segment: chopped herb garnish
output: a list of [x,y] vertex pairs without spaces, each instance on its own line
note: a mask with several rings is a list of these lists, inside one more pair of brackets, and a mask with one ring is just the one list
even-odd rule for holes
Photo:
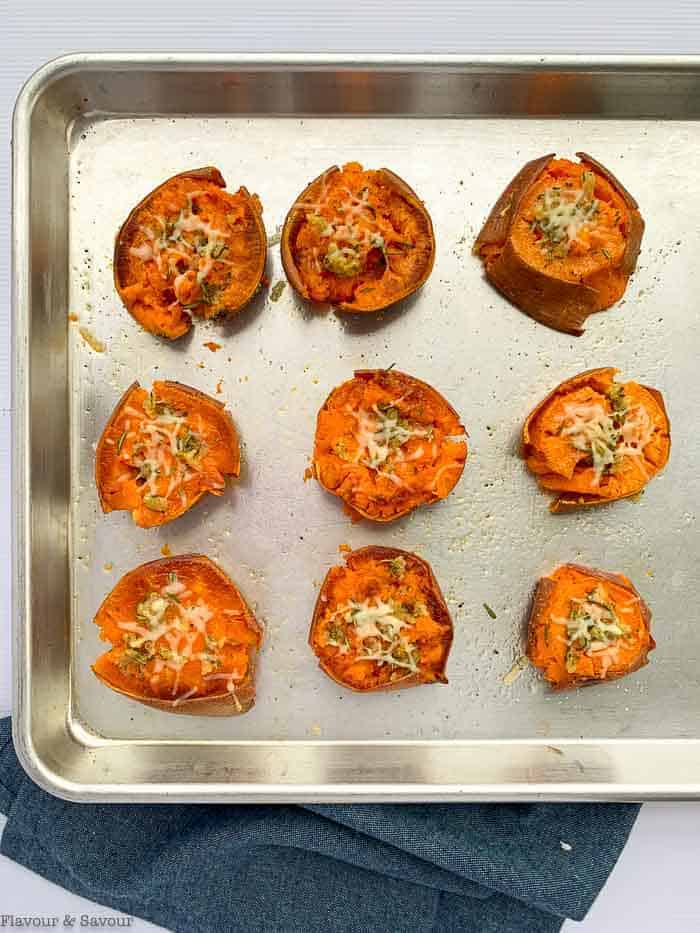
[[143,401],[143,410],[149,418],[155,418],[157,414],[157,400],[155,394],[151,391],[145,398]]
[[611,403],[613,410],[618,413],[622,413],[627,411],[627,405],[623,386],[618,384],[613,384],[608,391],[607,395]]
[[340,277],[351,277],[359,274],[361,267],[361,259],[359,251],[359,247],[347,246],[338,246],[335,242],[331,241],[329,245],[325,256],[323,262],[327,270]]
[[338,440],[333,446],[333,452],[341,459],[348,462],[352,459],[343,440]]
[[280,298],[286,286],[286,282],[281,280],[275,283],[270,292],[270,300],[273,302],[277,302]]
[[388,568],[390,575],[398,580],[402,579],[406,571],[406,561],[404,557],[398,556],[399,557],[391,558],[381,562],[388,563]]
[[569,673],[574,672],[581,654],[590,655],[591,651],[601,650],[614,644],[628,633],[629,629],[620,621],[615,608],[602,584],[599,584],[583,598],[572,598],[570,602],[570,610],[567,622],[567,639],[566,668]]
[[571,185],[567,184],[564,191],[556,186],[545,189],[538,197],[534,209],[534,220],[531,225],[532,229],[540,234],[542,247],[552,258],[565,256],[568,252],[570,243],[575,240],[580,229],[593,221],[599,207],[599,201],[594,197],[595,175],[591,172],[583,172],[581,179],[582,187],[577,191],[571,191]]
[[327,627],[327,640],[329,644],[340,649],[341,653],[346,653],[349,647],[349,642],[347,634],[344,627],[338,623],[333,623]]
[[119,438],[116,447],[117,445],[117,452],[119,453],[120,452],[127,435],[127,430],[123,431]]
[[209,285],[206,281],[202,281],[200,284],[202,295],[202,301],[207,304],[213,304],[215,301],[220,290],[217,286]]
[[495,612],[487,603],[483,603],[483,607],[491,619],[496,619],[497,617],[496,613]]
[[199,455],[203,446],[198,436],[187,427],[185,432],[177,438],[177,451],[176,456],[180,459],[192,465]]
[[143,498],[144,505],[150,510],[158,512],[166,512],[168,508],[168,503],[166,498],[161,496],[145,495]]
[[140,665],[146,664],[150,659],[146,653],[133,648],[126,648],[124,651],[124,655],[134,662]]

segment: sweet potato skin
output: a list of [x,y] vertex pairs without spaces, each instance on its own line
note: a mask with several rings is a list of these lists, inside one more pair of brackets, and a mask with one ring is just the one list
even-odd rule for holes
[[[178,180],[189,180],[212,184],[221,189],[223,194],[232,197],[225,189],[226,183],[220,171],[214,167],[208,166],[183,172],[171,177],[157,186],[134,207],[121,227],[116,237],[113,260],[113,270],[115,287],[126,308],[139,324],[154,335],[174,340],[184,335],[190,330],[192,323],[191,315],[180,305],[174,308],[170,319],[162,322],[151,320],[149,315],[138,310],[134,303],[126,299],[125,290],[128,286],[130,269],[132,261],[130,250],[134,234],[138,227],[140,214],[158,194]],[[250,300],[259,288],[263,277],[267,251],[267,238],[261,214],[262,209],[258,198],[241,185],[237,194],[243,197],[248,207],[255,234],[257,257],[257,269],[251,277],[250,286],[235,304],[216,312],[231,316],[241,310]]]
[[[516,247],[513,232],[524,198],[552,160],[553,154],[534,159],[525,165],[506,188],[488,217],[475,242],[474,253],[484,260],[486,276],[497,289],[517,307],[542,324],[575,336],[583,334],[583,325],[590,314],[608,308],[621,297],[629,277],[634,271],[641,244],[644,224],[636,201],[608,169],[587,154],[580,152],[576,154],[586,167],[605,180],[623,201],[627,211],[627,239],[621,263],[608,272],[592,274],[587,281],[570,281],[538,268]],[[609,278],[613,273],[622,279],[614,282]]]
[[237,703],[231,694],[217,696],[193,697],[180,702],[148,697],[143,697],[110,683],[107,677],[93,665],[92,670],[98,680],[114,692],[147,706],[165,712],[190,716],[225,717],[245,714],[255,705],[255,687],[253,682],[244,683],[236,692]]
[[645,225],[640,213],[638,204],[636,200],[611,171],[585,152],[580,151],[575,154],[583,162],[593,167],[597,174],[605,178],[610,184],[622,197],[629,210],[630,227],[625,252],[621,269],[624,275],[629,277],[635,271]]
[[427,679],[420,673],[409,672],[405,675],[390,682],[373,686],[361,687],[347,682],[337,675],[332,666],[324,661],[320,655],[319,637],[326,607],[326,592],[335,574],[344,568],[333,567],[328,571],[319,592],[315,606],[308,638],[309,645],[317,656],[321,670],[335,682],[345,688],[360,693],[382,692],[436,682],[447,684],[446,667],[453,638],[453,623],[445,600],[431,566],[425,561],[413,553],[394,548],[381,546],[368,546],[348,553],[345,558],[346,566],[349,570],[359,569],[364,561],[383,562],[401,558],[419,567],[426,576],[428,592],[426,596],[426,601],[431,617],[448,629],[448,635],[444,642],[444,653],[439,667],[435,673],[435,677]]
[[526,654],[532,664],[541,670],[551,689],[558,691],[607,682],[618,679],[636,671],[648,663],[648,655],[656,646],[650,630],[652,616],[649,608],[629,579],[623,575],[599,570],[572,563],[560,566],[554,573],[570,572],[584,575],[592,583],[599,582],[611,584],[619,587],[636,600],[641,619],[641,627],[643,634],[639,652],[623,669],[608,671],[604,677],[581,676],[562,668],[560,677],[553,679],[548,675],[545,664],[539,653],[539,636],[546,619],[549,605],[559,583],[551,576],[540,578],[534,592],[528,625]]
[[[446,498],[461,478],[468,454],[466,440],[467,434],[454,407],[435,389],[427,383],[397,370],[356,370],[352,379],[334,388],[325,401],[319,412],[315,439],[312,471],[315,478],[326,491],[341,498],[353,513],[374,522],[386,523],[403,517],[422,505],[429,505]],[[332,412],[336,398],[356,383],[371,383],[376,380],[383,387],[390,384],[394,392],[403,395],[414,389],[434,403],[437,410],[442,410],[452,422],[450,436],[463,438],[459,443],[463,458],[459,467],[451,472],[451,482],[448,489],[443,493],[424,491],[421,496],[408,497],[403,504],[393,504],[391,510],[383,514],[374,509],[359,502],[356,493],[346,495],[330,482],[324,461],[326,456],[322,439],[322,421],[326,413]]]
[[[240,473],[240,448],[237,431],[230,415],[223,403],[192,387],[170,380],[155,381],[153,387],[155,391],[167,390],[181,396],[191,405],[207,414],[209,422],[216,425],[221,435],[221,443],[227,448],[229,462],[223,476],[238,477]],[[125,508],[114,504],[107,489],[116,451],[114,445],[115,437],[118,433],[115,426],[125,407],[129,405],[136,391],[141,389],[139,382],[134,381],[119,400],[100,436],[95,455],[95,481],[101,507],[104,514]],[[184,508],[171,512],[145,512],[140,506],[131,511],[135,523],[141,527],[156,527],[174,520],[196,505],[202,497],[208,493],[222,495],[221,490],[203,486],[196,494],[189,497]]]
[[[563,382],[552,390],[533,410],[527,418],[523,427],[520,453],[525,462],[536,451],[532,437],[533,426],[545,408],[559,395],[567,395],[579,388],[588,384],[602,386],[613,384],[615,375],[620,371],[612,367],[602,367],[585,371]],[[641,487],[614,495],[578,494],[560,491],[549,507],[552,513],[566,512],[605,504],[638,495],[646,483]],[[670,434],[670,422],[663,397],[657,389],[642,385],[641,388],[652,396],[661,411],[665,424],[665,438],[664,455],[647,482],[664,468],[669,459],[671,443]]]
[[[414,293],[424,285],[432,271],[435,255],[435,237],[431,218],[423,203],[409,185],[391,170],[381,167],[374,173],[379,180],[399,195],[411,209],[419,216],[428,247],[427,255],[423,256],[420,273],[415,275],[401,288],[392,288],[391,292],[382,296],[378,291],[375,298],[332,303],[338,311],[357,314],[372,313],[384,310]],[[326,186],[329,180],[342,169],[334,164],[306,186],[286,216],[281,237],[281,255],[283,267],[289,283],[305,301],[315,302],[296,262],[294,252],[296,237],[304,220],[305,210],[298,205],[303,201],[313,200]]]
[[473,253],[479,256],[481,249],[485,246],[499,245],[505,242],[514,219],[517,215],[522,199],[555,155],[555,153],[550,153],[544,156],[534,159],[525,164],[502,192],[487,218],[478,235],[473,248]]
[[111,600],[119,598],[121,593],[129,594],[134,586],[155,572],[163,573],[174,572],[181,577],[196,574],[207,575],[212,583],[235,593],[244,606],[246,626],[257,635],[255,642],[249,646],[248,657],[249,661],[246,676],[236,687],[235,696],[226,691],[181,700],[142,695],[119,685],[109,679],[109,665],[101,664],[108,652],[101,656],[92,667],[93,673],[107,687],[117,693],[149,707],[180,715],[203,716],[229,716],[243,714],[251,709],[255,701],[255,663],[262,640],[262,630],[237,588],[226,574],[217,565],[204,555],[184,554],[143,564],[124,575],[103,601],[94,619],[95,623],[101,627],[101,619],[107,611]]

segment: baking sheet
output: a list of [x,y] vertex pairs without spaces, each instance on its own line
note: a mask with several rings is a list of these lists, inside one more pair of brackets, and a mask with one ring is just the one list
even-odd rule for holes
[[[700,126],[691,122],[508,119],[360,118],[96,118],[77,122],[70,138],[70,296],[70,378],[72,651],[69,727],[96,740],[477,740],[694,738],[700,735],[699,632],[692,609],[700,595],[696,510],[700,481],[696,463],[698,402],[695,262],[699,251]],[[173,344],[151,337],[130,318],[113,290],[111,262],[114,234],[133,204],[162,180],[179,171],[208,164],[219,167],[232,191],[242,184],[261,196],[268,235],[274,234],[299,191],[328,165],[353,160],[394,169],[423,197],[436,226],[436,268],[423,290],[396,309],[367,319],[310,310],[287,287],[275,303],[266,291],[229,324],[196,324],[189,336]],[[637,197],[647,224],[639,268],[619,306],[589,319],[586,335],[578,339],[543,328],[510,306],[483,280],[480,263],[469,254],[475,234],[502,188],[524,161],[549,150],[570,156],[582,147],[613,170]],[[160,554],[164,545],[174,553],[207,553],[230,574],[267,628],[259,665],[257,705],[247,716],[223,720],[174,717],[127,701],[99,685],[88,667],[102,650],[92,618],[103,597],[125,571]],[[456,407],[470,434],[470,454],[462,479],[447,500],[388,526],[352,525],[337,500],[303,478],[311,450],[316,412],[333,387],[356,369],[392,365],[433,384]],[[456,623],[448,684],[367,697],[342,690],[320,672],[305,639],[319,583],[345,543],[354,548],[373,543],[411,549],[431,562]],[[674,444],[670,463],[639,500],[571,515],[549,515],[547,501],[517,457],[517,437],[525,414],[559,381],[589,367],[608,365],[663,392],[669,406]],[[155,378],[177,379],[226,401],[241,435],[244,463],[241,479],[220,501],[210,497],[178,521],[157,530],[137,529],[124,512],[101,516],[92,479],[94,446],[115,403],[134,378],[147,386]],[[624,572],[632,578],[653,610],[657,648],[648,667],[623,681],[555,695],[529,669],[509,687],[502,680],[520,651],[529,598],[537,577],[567,559]],[[268,276],[272,285],[284,279],[277,245],[269,250]],[[80,327],[106,345],[98,354],[81,335]],[[212,339],[223,346],[214,354],[203,345]]]

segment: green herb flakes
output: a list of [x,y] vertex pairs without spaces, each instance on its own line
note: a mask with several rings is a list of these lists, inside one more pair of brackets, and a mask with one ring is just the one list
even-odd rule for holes
[[273,302],[277,302],[280,298],[284,292],[286,285],[286,281],[280,280],[274,284],[270,292],[270,300]]
[[167,499],[163,496],[145,495],[143,498],[143,502],[146,508],[150,509],[150,510],[163,513],[167,511],[168,505]]

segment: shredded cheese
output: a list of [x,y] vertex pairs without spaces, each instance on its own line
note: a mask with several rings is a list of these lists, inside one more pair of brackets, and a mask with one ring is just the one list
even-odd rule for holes
[[370,200],[369,190],[367,186],[356,195],[348,188],[343,188],[340,192],[344,200],[330,206],[334,219],[327,218],[322,211],[329,209],[328,184],[324,182],[322,190],[317,201],[298,201],[294,207],[304,212],[305,219],[323,242],[320,248],[315,250],[315,260],[318,273],[324,268],[339,277],[352,277],[358,275],[366,265],[370,250],[379,248],[388,264],[387,244],[376,223],[376,211]]
[[599,201],[594,197],[595,177],[593,173],[584,172],[582,178],[584,185],[580,188],[561,186],[553,186],[544,190],[538,197],[534,212],[535,219],[534,226],[542,235],[542,248],[547,249],[557,249],[567,252],[573,242],[577,240],[582,230],[592,224],[599,207]]
[[566,665],[569,672],[575,671],[578,658],[581,654],[591,657],[598,657],[602,662],[602,677],[606,676],[609,667],[618,660],[619,640],[625,636],[629,630],[620,620],[615,606],[603,584],[599,584],[584,598],[571,598],[569,616],[565,619],[553,618],[553,621],[565,624],[567,633],[566,642],[567,646]]
[[[432,437],[432,430],[410,422],[402,418],[393,401],[389,405],[380,407],[375,404],[369,412],[364,409],[354,412],[357,423],[357,429],[354,435],[358,446],[358,459],[371,469],[379,471],[389,461],[393,454],[401,460],[406,454],[397,452],[413,437],[428,438]],[[416,459],[415,452],[411,459]]]
[[379,665],[387,664],[417,673],[419,656],[416,646],[410,641],[404,631],[412,625],[402,617],[402,610],[396,603],[376,597],[373,602],[368,599],[361,602],[351,600],[339,607],[333,615],[327,631],[328,643],[339,648],[341,654],[346,654],[349,650],[348,630],[352,630],[360,647],[358,659],[375,661]]
[[[186,415],[174,411],[151,393],[144,401],[141,410],[129,404],[123,411],[138,420],[138,431],[125,430],[130,421],[124,421],[125,429],[118,449],[121,458],[129,467],[139,469],[138,479],[143,481],[142,496],[145,507],[156,511],[167,511],[169,502],[176,494],[180,503],[186,506],[187,498],[182,486],[203,470],[201,459],[206,449],[201,437],[203,423],[200,415],[197,422],[199,433],[193,431]],[[223,488],[225,484],[222,476],[214,477],[214,488]]]
[[[234,265],[226,256],[228,231],[219,229],[195,212],[194,205],[197,198],[205,195],[206,191],[194,191],[186,194],[187,204],[173,221],[161,215],[155,218],[156,229],[152,226],[143,226],[139,228],[145,239],[141,244],[130,247],[130,254],[145,262],[154,261],[159,272],[168,280],[172,279],[176,302],[191,301],[196,304],[209,301],[206,288],[200,288],[205,283],[216,263],[226,266]],[[191,292],[183,294],[183,287],[194,280],[200,287],[199,300],[194,300]]]
[[[207,634],[207,624],[215,614],[200,596],[193,604],[186,605],[181,600],[189,594],[186,585],[173,573],[166,584],[158,591],[150,592],[137,606],[135,619],[118,622],[118,626],[124,633],[124,662],[142,665],[151,662],[150,679],[152,687],[156,688],[164,670],[168,669],[175,674],[172,689],[173,697],[178,691],[182,670],[188,662],[199,661],[204,679],[226,679],[228,691],[232,693],[243,676],[237,672],[211,673],[222,665],[219,653],[220,643]],[[178,697],[180,702],[197,692],[196,688]],[[205,647],[195,651],[195,644],[203,641]]]
[[619,392],[620,403],[611,411],[607,410],[602,400],[588,403],[566,403],[559,429],[560,436],[568,438],[572,446],[590,456],[594,471],[593,485],[599,485],[604,473],[612,469],[621,458],[628,456],[637,457],[640,468],[646,472],[643,461],[644,450],[653,437],[654,425],[648,411],[641,404],[627,408],[623,395]]

